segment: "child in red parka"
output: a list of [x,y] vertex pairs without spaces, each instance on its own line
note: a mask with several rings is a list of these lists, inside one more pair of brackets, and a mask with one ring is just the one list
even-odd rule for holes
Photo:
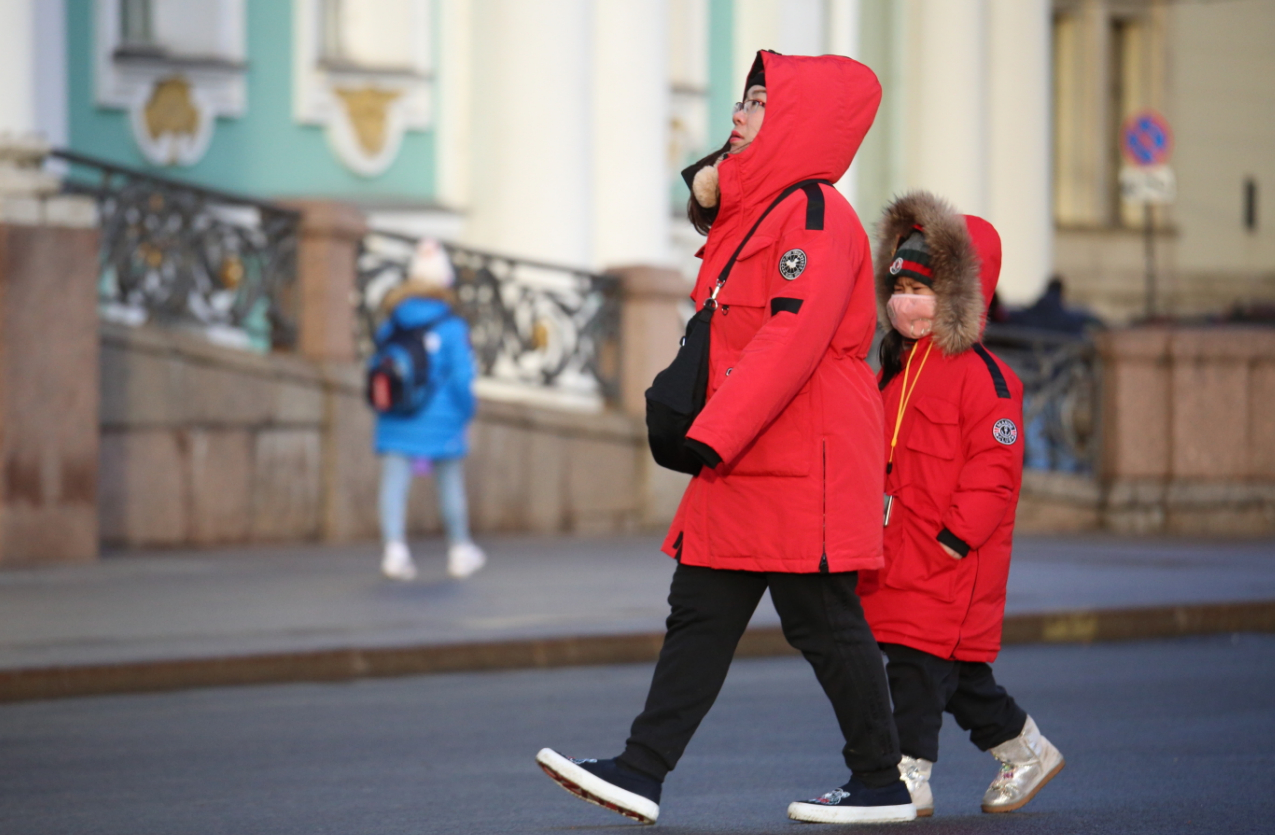
[[933,800],[928,780],[936,758],[943,711],[950,712],[979,748],[993,754],[1002,766],[982,800],[983,812],[1009,812],[1024,806],[1064,765],[1063,757],[994,678],[990,664],[999,653],[1014,520],[1022,476],[1022,385],[1011,369],[980,344],[985,317],[999,274],[1001,250],[998,232],[983,218],[958,215],[947,203],[926,192],[912,192],[888,206],[879,228],[876,279],[878,307],[884,327],[879,381],[886,413],[885,564],[873,582],[865,576],[863,610],[884,653],[903,759],[899,766],[920,816],[932,814]]

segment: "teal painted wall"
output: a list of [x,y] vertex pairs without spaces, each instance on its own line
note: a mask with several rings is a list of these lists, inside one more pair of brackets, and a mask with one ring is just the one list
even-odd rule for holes
[[734,38],[734,0],[710,0],[709,93],[709,135],[710,145],[719,145],[725,142],[730,133],[733,104],[739,100],[743,79],[735,78],[733,62]]
[[406,133],[398,157],[386,172],[375,178],[364,178],[346,169],[329,148],[322,128],[297,124],[292,118],[292,3],[287,0],[247,0],[247,109],[242,118],[218,119],[207,154],[195,166],[158,168],[147,163],[134,143],[126,112],[96,107],[93,89],[93,32],[95,13],[92,0],[67,0],[69,138],[72,150],[209,186],[264,197],[304,196],[331,197],[369,201],[431,201],[435,193],[435,139],[433,131]]

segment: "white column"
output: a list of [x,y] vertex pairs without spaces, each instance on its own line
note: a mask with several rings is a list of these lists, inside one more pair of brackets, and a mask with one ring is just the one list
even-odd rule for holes
[[[861,7],[860,0],[827,0],[827,29],[825,33],[825,51],[830,54],[844,55],[860,61],[860,31]],[[857,179],[859,164],[856,160],[837,184],[837,188],[853,206],[857,201]]]
[[481,35],[473,65],[472,208],[465,238],[474,245],[565,264],[591,265],[593,207],[591,137],[593,4],[588,0],[476,0],[473,9],[474,30]]
[[733,29],[734,76],[732,80],[733,95],[742,96],[744,82],[755,58],[755,53],[761,49],[773,49],[781,51],[779,44],[782,21],[782,11],[779,0],[734,0]]
[[990,0],[990,116],[987,219],[996,226],[1002,238],[1003,260],[998,289],[1003,300],[1012,304],[1028,304],[1040,294],[1051,270],[1053,232],[1050,191],[1050,31],[1051,9],[1049,0]]
[[472,154],[473,50],[476,34],[473,28],[473,0],[441,0],[439,12],[440,43],[435,101],[437,110],[437,198],[445,206],[463,211],[470,206],[473,168]]
[[33,23],[35,34],[35,53],[33,63],[34,82],[32,87],[34,98],[33,109],[35,128],[53,147],[64,147],[69,144],[68,127],[66,30],[66,12],[64,0],[43,0],[36,3]]
[[987,57],[987,0],[914,0],[910,10],[910,46],[904,54],[910,63],[907,127],[903,140],[907,143],[908,186],[928,189],[950,200],[963,213],[986,215],[988,202]]
[[31,134],[36,130],[34,59],[35,31],[35,0],[0,0],[0,136],[7,134],[18,136]]
[[598,0],[595,9],[593,55],[593,266],[598,267],[638,264],[665,264],[669,261],[670,219],[668,167],[670,99],[668,68],[668,12],[665,0],[644,0],[640,3],[617,0]]

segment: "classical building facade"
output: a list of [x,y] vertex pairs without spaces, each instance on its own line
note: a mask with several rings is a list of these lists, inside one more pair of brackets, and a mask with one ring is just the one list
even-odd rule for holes
[[885,86],[882,110],[857,163],[841,186],[868,222],[890,196],[910,187],[930,188],[996,223],[1006,242],[1003,296],[1011,303],[1029,303],[1055,271],[1063,277],[1071,297],[1118,321],[1147,314],[1145,213],[1120,197],[1118,139],[1125,117],[1146,107],[1161,111],[1172,124],[1177,201],[1152,212],[1156,314],[1197,314],[1275,296],[1275,240],[1261,210],[1262,185],[1275,178],[1275,60],[1265,45],[1275,30],[1275,7],[1267,2],[1171,3],[1158,0],[478,0],[5,0],[3,124],[8,130],[42,132],[53,144],[209,185],[266,197],[326,197],[352,201],[369,213],[375,225],[430,233],[482,247],[596,269],[624,263],[669,264],[693,272],[695,236],[677,211],[686,194],[675,172],[727,135],[731,108],[754,50],[848,54],[873,66]]

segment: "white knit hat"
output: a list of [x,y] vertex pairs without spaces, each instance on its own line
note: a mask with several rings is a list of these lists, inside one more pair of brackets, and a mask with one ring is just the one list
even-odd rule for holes
[[407,281],[438,289],[451,289],[455,282],[455,273],[445,249],[437,240],[430,238],[421,238],[414,253],[408,270]]

